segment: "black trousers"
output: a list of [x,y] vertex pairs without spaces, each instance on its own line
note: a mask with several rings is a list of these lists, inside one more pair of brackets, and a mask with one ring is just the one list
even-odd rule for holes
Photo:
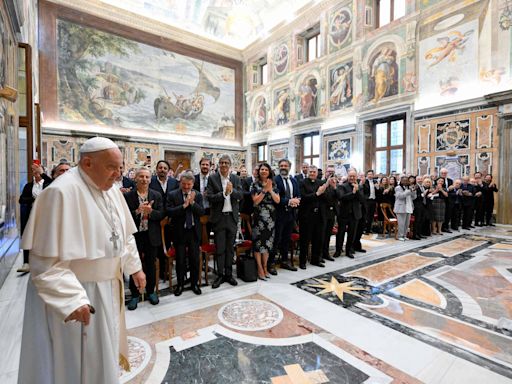
[[452,217],[453,203],[448,199],[449,198],[445,199],[445,219],[442,226],[442,230],[448,230],[450,227],[450,222]]
[[365,227],[365,231],[367,232],[371,232],[374,219],[374,215],[376,207],[376,200],[372,199],[367,199],[366,202],[366,210]]
[[451,219],[451,228],[457,230],[459,229],[460,225],[462,208],[460,204],[455,204],[452,206]]
[[345,234],[347,231],[347,220],[343,219],[341,216],[337,216],[338,230],[337,234],[336,235],[336,249],[335,251],[337,254],[341,254],[343,248],[343,244],[345,239]]
[[484,207],[485,215],[485,221],[487,225],[491,224],[494,206],[494,197],[493,195],[491,202],[485,201],[485,209]]
[[179,286],[183,286],[185,281],[187,269],[187,260],[189,265],[191,286],[194,286],[198,284],[199,272],[199,244],[195,236],[195,229],[185,229],[183,234],[180,238],[175,240],[176,260],[176,267],[177,283]]
[[485,214],[483,197],[481,196],[475,198],[475,206],[474,211],[475,215],[474,219],[475,225],[482,225],[484,224],[484,220]]
[[327,207],[327,211],[325,225],[324,235],[322,249],[322,258],[328,257],[329,255],[329,251],[330,241],[332,233],[332,229],[334,225],[335,221],[335,216],[336,218],[334,207]]
[[414,219],[413,235],[414,237],[418,237],[422,235],[424,225],[425,217],[425,206],[421,203],[419,204],[415,204],[413,213],[415,220]]
[[[156,282],[156,268],[155,263],[159,247],[152,246],[149,239],[148,231],[141,232],[138,232],[134,234],[138,251],[141,258],[143,270],[146,276],[146,291],[148,295],[154,293]],[[132,277],[130,275],[129,286],[132,298],[139,297],[139,292]]]
[[472,204],[467,204],[462,207],[462,212],[463,216],[462,221],[462,225],[465,229],[466,228],[470,227],[473,217],[474,205]]
[[[356,241],[357,232],[359,227],[361,228],[364,226],[359,225],[361,220],[356,219],[352,218],[343,218],[341,224],[343,227],[347,227],[347,238],[346,242],[345,249],[346,254],[355,250],[354,245]],[[360,245],[360,240],[359,243]]]
[[300,252],[299,259],[301,266],[306,264],[310,244],[312,245],[311,258],[311,263],[319,263],[322,249],[322,242],[324,234],[324,222],[318,209],[317,211],[307,212],[307,216],[303,215],[300,219],[299,233],[300,231]]
[[218,276],[232,277],[232,268],[234,253],[234,245],[237,229],[237,223],[233,220],[232,213],[226,214],[228,215],[221,214],[219,221],[214,224],[215,241],[217,254],[216,254],[218,270]]
[[288,262],[289,254],[289,248],[291,235],[293,230],[294,222],[294,216],[286,211],[285,215],[278,215],[276,219],[275,233],[274,244],[273,249],[269,256],[268,263],[269,266],[275,263],[275,257],[278,251],[281,256],[281,262],[286,263]]

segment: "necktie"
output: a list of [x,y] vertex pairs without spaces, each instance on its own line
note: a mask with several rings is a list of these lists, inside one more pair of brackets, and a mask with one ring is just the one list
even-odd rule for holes
[[285,188],[285,195],[288,199],[291,198],[290,190],[288,182],[288,178],[286,176],[284,179],[283,177]]
[[[193,224],[193,217],[191,207],[190,209],[190,206],[185,209],[186,213],[185,228],[187,229],[191,229]],[[185,195],[185,199],[189,196],[187,195],[189,194]]]

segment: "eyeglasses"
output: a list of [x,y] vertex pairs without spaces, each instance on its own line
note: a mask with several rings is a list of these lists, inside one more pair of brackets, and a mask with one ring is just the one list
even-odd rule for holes
[[221,165],[230,165],[230,162],[226,161],[222,161],[218,163]]

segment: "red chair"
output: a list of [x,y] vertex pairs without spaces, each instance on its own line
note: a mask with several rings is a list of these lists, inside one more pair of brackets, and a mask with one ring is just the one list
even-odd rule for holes
[[208,286],[208,280],[209,264],[210,260],[214,258],[216,251],[216,246],[214,243],[210,243],[209,235],[207,232],[207,224],[209,219],[209,215],[204,215],[200,217],[201,231],[202,235],[201,241],[199,261],[200,268],[199,279],[199,287],[202,283],[202,279],[201,272],[204,267],[205,278],[205,282]]

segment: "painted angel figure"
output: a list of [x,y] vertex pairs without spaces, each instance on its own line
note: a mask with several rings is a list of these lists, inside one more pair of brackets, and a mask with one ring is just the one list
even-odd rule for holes
[[330,99],[332,107],[340,107],[347,99],[351,97],[352,91],[350,86],[349,77],[352,67],[347,65],[340,67],[337,71],[333,73],[333,83],[331,86],[331,95]]
[[455,62],[457,58],[456,54],[457,50],[463,52],[466,43],[471,35],[473,34],[474,30],[470,30],[464,33],[457,31],[448,32],[448,36],[436,39],[440,45],[427,51],[425,55],[425,60],[435,60],[429,65],[429,69],[430,68],[438,64],[447,58],[451,62]]

